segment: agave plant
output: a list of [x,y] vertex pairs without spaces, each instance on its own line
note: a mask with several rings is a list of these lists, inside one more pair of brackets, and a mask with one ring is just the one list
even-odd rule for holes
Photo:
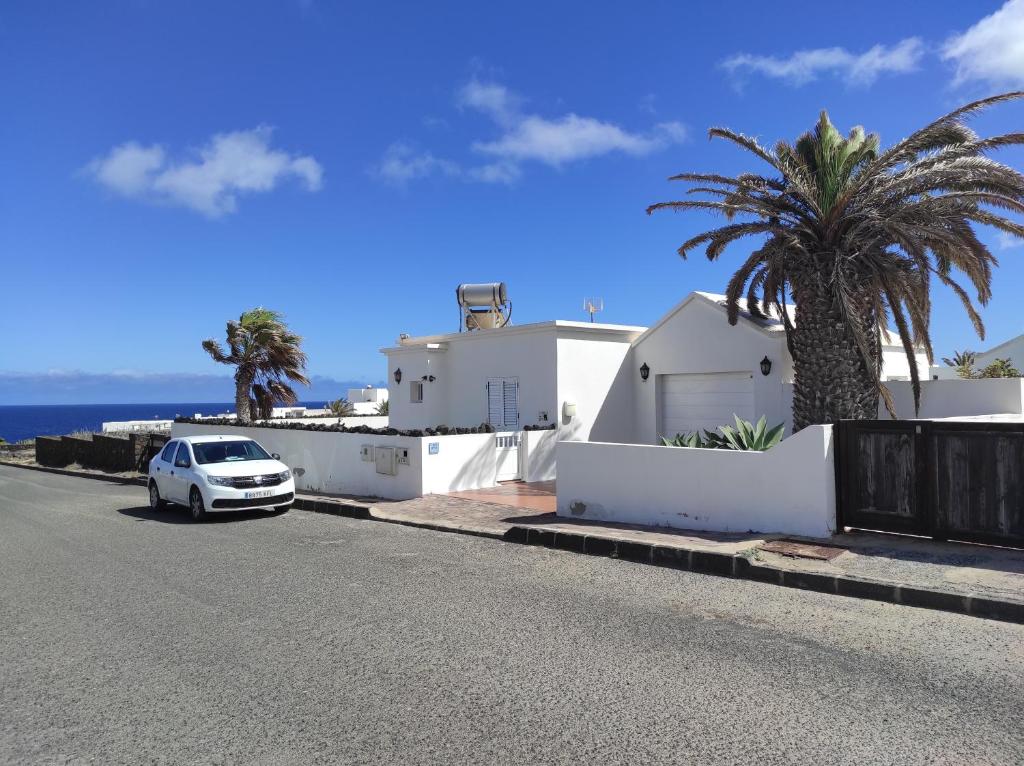
[[[973,286],[979,304],[988,303],[994,257],[976,235],[974,225],[987,225],[1023,238],[1024,227],[1001,214],[1024,211],[1024,175],[985,156],[994,149],[1024,143],[1024,132],[981,138],[963,120],[988,107],[1024,96],[1021,91],[979,100],[950,112],[883,151],[878,136],[855,127],[844,139],[823,111],[816,128],[791,144],[782,141],[768,149],[752,138],[724,128],[712,128],[709,136],[732,141],[772,168],[768,175],[745,173],[735,177],[706,173],[683,173],[670,179],[697,183],[687,193],[709,197],[658,203],[648,208],[648,214],[661,209],[710,211],[738,221],[691,237],[679,249],[680,256],[703,244],[708,258],[715,261],[731,242],[752,234],[762,241],[735,273],[727,287],[728,319],[735,325],[743,298],[750,313],[761,316],[769,309],[782,318],[794,366],[794,431],[811,424],[877,417],[879,395],[893,413],[892,398],[881,384],[882,331],[890,318],[909,361],[916,408],[921,394],[915,352],[923,346],[932,362],[929,325],[933,279],[949,287],[961,300],[980,337],[985,328],[968,292],[954,277],[959,270]],[[787,311],[787,298],[795,302],[795,323]]]
[[297,402],[297,397],[287,380],[310,385],[305,375],[306,355],[301,349],[302,339],[286,326],[280,313],[262,308],[256,308],[242,313],[238,321],[228,321],[226,330],[227,352],[217,341],[210,339],[203,341],[202,346],[216,362],[235,366],[236,403],[236,416],[239,423],[250,423],[255,415],[268,419],[275,403],[289,405]]
[[771,429],[767,428],[764,415],[755,425],[743,420],[734,414],[736,427],[720,426],[717,434],[707,430],[675,435],[672,439],[661,437],[662,446],[716,449],[729,449],[743,451],[765,451],[779,443],[784,434],[784,424],[780,424]]
[[772,448],[782,440],[784,429],[784,424],[779,424],[771,429],[767,428],[765,415],[761,417],[755,426],[743,420],[734,414],[735,428],[728,426],[718,427],[731,449],[743,451],[765,451]]

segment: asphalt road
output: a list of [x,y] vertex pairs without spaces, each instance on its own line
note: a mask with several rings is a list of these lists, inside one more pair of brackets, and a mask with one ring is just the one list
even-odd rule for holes
[[195,526],[181,509],[151,514],[144,489],[0,467],[0,763],[553,763],[964,764],[1024,762],[1024,626],[717,578],[470,537],[294,511],[281,516],[242,515]]

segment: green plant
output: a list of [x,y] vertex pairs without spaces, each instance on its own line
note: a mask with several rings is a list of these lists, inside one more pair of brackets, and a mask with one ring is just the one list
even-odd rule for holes
[[755,426],[734,415],[736,427],[722,426],[719,429],[731,449],[745,451],[765,451],[772,448],[782,440],[784,429],[784,424],[780,424],[770,429],[767,428],[765,415],[761,417]]
[[720,426],[718,434],[708,431],[679,434],[670,439],[661,436],[662,446],[714,449],[727,449],[743,451],[766,451],[780,442],[784,432],[784,424],[780,424],[770,429],[766,427],[766,419],[763,415],[755,425],[743,420],[734,414],[735,426]]
[[236,391],[235,401],[237,421],[243,424],[252,422],[254,416],[269,418],[275,403],[291,405],[298,401],[295,392],[286,381],[290,380],[308,386],[310,381],[305,377],[306,356],[301,348],[302,338],[288,329],[281,313],[262,308],[256,308],[242,313],[238,321],[228,321],[226,329],[227,351],[216,341],[212,339],[204,340],[201,347],[217,362],[234,366]]
[[942,362],[948,366],[955,368],[958,377],[966,379],[976,378],[978,374],[974,366],[976,362],[976,353],[968,350],[960,352],[954,352],[952,358],[943,357]]
[[332,415],[340,417],[348,417],[355,414],[355,409],[354,404],[349,401],[345,398],[340,398],[336,400],[327,402],[327,406]]
[[386,399],[378,403],[375,411],[377,415],[389,415],[389,400]]
[[[1021,238],[1024,226],[1002,214],[1024,211],[1024,174],[987,156],[1001,147],[1024,144],[1024,131],[982,138],[965,124],[965,119],[993,105],[1024,97],[1024,90],[979,100],[946,114],[882,151],[878,136],[856,127],[844,138],[823,111],[815,129],[790,144],[782,140],[769,149],[755,139],[724,128],[711,128],[709,136],[734,142],[770,167],[768,174],[743,173],[733,177],[712,173],[683,173],[669,179],[696,183],[687,193],[705,196],[653,204],[647,210],[705,211],[726,216],[728,224],[691,237],[678,249],[681,256],[705,244],[707,258],[716,261],[731,242],[752,234],[760,241],[732,277],[726,290],[729,322],[737,323],[741,298],[752,315],[776,314],[784,327],[794,366],[793,430],[810,424],[876,418],[879,396],[894,413],[892,398],[881,382],[882,327],[892,321],[909,362],[916,409],[921,397],[915,354],[923,346],[931,362],[930,330],[931,284],[938,281],[956,293],[980,336],[985,328],[967,290],[954,278],[957,270],[970,282],[982,306],[991,297],[991,276],[996,260],[974,230],[979,223]],[[787,301],[795,302],[795,318],[787,311]]]
[[1006,358],[998,358],[977,373],[977,377],[982,378],[1011,378],[1022,377],[1022,372],[1015,367],[1010,359]]

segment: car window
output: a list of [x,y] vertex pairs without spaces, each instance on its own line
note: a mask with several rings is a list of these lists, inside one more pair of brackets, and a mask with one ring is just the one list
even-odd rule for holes
[[182,442],[179,447],[177,453],[174,465],[178,467],[186,468],[191,466],[191,459],[188,451],[188,447],[186,443]]
[[166,445],[161,454],[161,460],[168,463],[173,463],[174,453],[179,443],[175,441],[171,441]]
[[272,458],[257,442],[249,440],[239,440],[235,441],[206,442],[193,445],[197,464],[204,464],[258,460],[268,460]]

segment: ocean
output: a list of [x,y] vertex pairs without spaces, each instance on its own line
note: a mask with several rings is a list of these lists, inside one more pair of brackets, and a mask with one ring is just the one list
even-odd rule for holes
[[[63,435],[82,430],[99,432],[103,422],[154,419],[170,419],[179,415],[190,416],[195,414],[214,415],[234,411],[234,403],[157,403],[153,404],[31,405],[0,405],[0,437],[9,443],[42,435]],[[302,402],[306,407],[324,407],[325,402]]]

